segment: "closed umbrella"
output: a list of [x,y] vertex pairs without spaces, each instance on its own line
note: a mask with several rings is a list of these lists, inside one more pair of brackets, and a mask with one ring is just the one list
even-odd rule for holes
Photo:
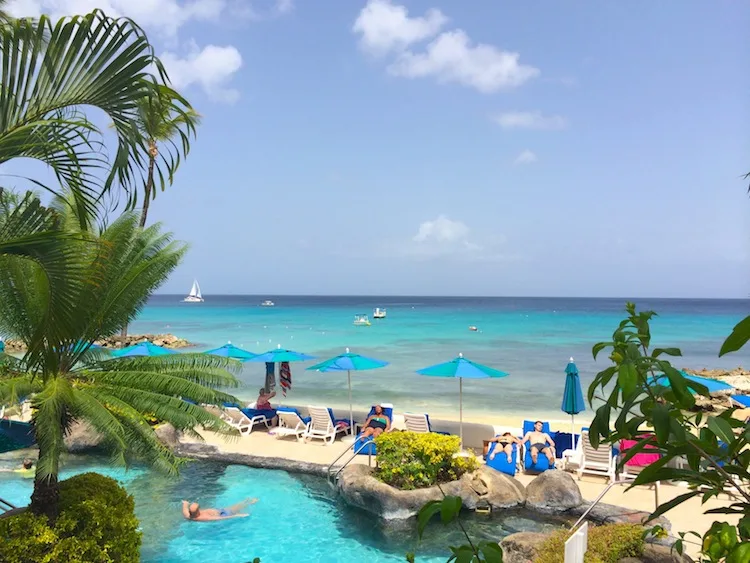
[[244,362],[253,358],[257,355],[235,346],[230,342],[229,342],[223,346],[204,352],[206,354],[235,359]]
[[345,353],[315,365],[311,366],[305,369],[312,371],[327,372],[347,372],[350,407],[350,422],[353,426],[353,407],[352,396],[351,371],[359,371],[375,369],[387,366],[388,362],[383,361],[370,358],[356,354],[350,352],[349,348],[346,348]]
[[153,344],[150,342],[142,342],[113,352],[113,356],[121,358],[123,357],[146,356],[159,356],[175,354],[176,352]]
[[484,365],[473,362],[464,358],[461,353],[459,356],[453,360],[418,370],[417,373],[422,375],[436,377],[453,377],[459,379],[460,408],[460,440],[461,448],[463,448],[463,434],[462,427],[463,423],[462,392],[462,386],[463,378],[473,379],[488,378],[499,378],[508,376],[509,374]]
[[585,411],[585,403],[582,392],[578,370],[573,358],[571,357],[565,369],[566,377],[565,386],[562,401],[561,410],[571,416],[571,430],[572,446],[575,450],[575,429],[574,416],[579,413]]

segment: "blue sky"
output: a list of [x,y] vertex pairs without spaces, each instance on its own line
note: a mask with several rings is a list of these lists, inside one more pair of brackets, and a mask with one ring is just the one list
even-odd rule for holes
[[737,297],[749,296],[748,198],[741,175],[750,170],[747,40],[750,6],[728,2],[679,1],[614,3],[573,1],[563,3],[436,0],[264,1],[232,3],[228,0],[16,0],[14,10],[24,13],[74,13],[96,7],[133,17],[147,29],[175,82],[204,117],[197,140],[172,189],[158,196],[150,215],[191,245],[190,254],[162,291],[183,294],[197,276],[205,294],[236,293]]

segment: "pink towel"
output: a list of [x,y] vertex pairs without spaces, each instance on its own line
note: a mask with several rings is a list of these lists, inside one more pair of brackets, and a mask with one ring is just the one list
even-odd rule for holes
[[282,362],[280,365],[280,383],[282,390],[283,395],[285,398],[287,394],[287,390],[290,390],[292,385],[291,372],[289,362]]
[[[647,446],[639,453],[633,456],[625,465],[635,467],[644,467],[649,465],[660,459],[660,454],[656,453],[647,453],[652,450]],[[620,449],[623,454],[629,449],[635,446],[639,442],[636,440],[622,440],[620,444]]]

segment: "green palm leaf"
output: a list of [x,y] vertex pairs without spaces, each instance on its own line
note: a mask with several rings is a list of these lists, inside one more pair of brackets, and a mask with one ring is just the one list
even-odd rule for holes
[[[131,198],[139,178],[136,172],[141,166],[140,138],[133,124],[138,114],[138,102],[155,87],[151,71],[155,68],[161,80],[167,78],[143,31],[128,18],[110,19],[98,10],[90,14],[63,19],[54,24],[44,15],[39,20],[23,19],[12,20],[0,28],[0,164],[19,157],[35,158],[52,168],[62,188],[69,190],[80,217],[94,214],[96,201],[117,183]],[[117,135],[117,149],[113,159],[106,159],[102,147],[102,133],[81,110],[85,106],[97,107],[109,116]],[[60,187],[32,180],[51,193],[60,193]]]

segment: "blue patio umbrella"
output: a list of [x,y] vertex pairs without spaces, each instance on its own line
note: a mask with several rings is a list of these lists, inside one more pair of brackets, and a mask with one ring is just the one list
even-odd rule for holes
[[159,356],[175,354],[176,352],[153,344],[150,342],[142,342],[113,352],[113,356],[120,358],[125,357],[148,356]]
[[218,348],[206,351],[203,353],[217,356],[235,359],[242,362],[249,361],[257,355],[235,346],[230,341],[228,343]]
[[472,379],[489,378],[499,378],[508,376],[509,374],[484,365],[473,362],[464,358],[461,353],[459,356],[453,360],[418,370],[417,373],[422,375],[436,377],[453,377],[459,379],[460,406],[460,439],[461,449],[463,446],[463,437],[462,426],[463,422],[462,393],[462,382],[464,378]]
[[248,361],[257,362],[275,363],[305,361],[314,359],[316,357],[281,348],[279,344],[278,349],[271,350],[248,359]]
[[[702,385],[706,387],[709,393],[733,390],[734,387],[721,381],[714,379],[706,378],[689,374],[683,371],[680,371],[683,377],[689,380]],[[652,385],[659,385],[669,387],[670,385],[668,377],[664,374],[649,378],[649,383]],[[693,393],[695,392],[691,389]]]
[[353,408],[351,378],[351,371],[360,371],[381,368],[387,366],[388,362],[382,361],[351,353],[347,347],[345,353],[315,365],[305,368],[310,371],[329,372],[347,372],[350,407],[350,419],[353,425]]
[[565,369],[566,377],[565,386],[562,401],[561,410],[571,416],[571,433],[573,450],[575,448],[575,435],[574,416],[579,413],[585,411],[585,403],[582,392],[578,369],[574,362],[574,359],[571,357]]

